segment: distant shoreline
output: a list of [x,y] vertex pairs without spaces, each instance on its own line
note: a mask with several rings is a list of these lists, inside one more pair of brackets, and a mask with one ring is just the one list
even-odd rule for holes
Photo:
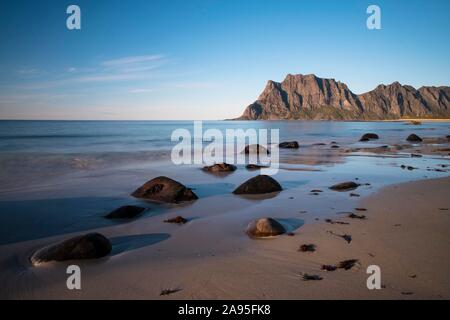
[[412,122],[416,121],[421,122],[450,122],[450,118],[423,118],[406,118],[404,119],[396,119],[374,120],[342,120],[336,119],[332,120],[308,119],[263,119],[253,120],[231,119],[205,119],[207,120],[190,119],[182,120],[178,119],[174,120],[168,119],[163,120],[159,119],[0,119],[0,122],[11,122],[15,121],[42,122],[185,122],[202,121],[209,122],[236,121],[244,121],[248,122],[259,121],[268,121],[272,122],[281,121],[292,122],[290,121],[309,122]]

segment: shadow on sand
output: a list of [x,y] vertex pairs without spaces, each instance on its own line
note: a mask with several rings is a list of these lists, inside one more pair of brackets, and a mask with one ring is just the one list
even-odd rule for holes
[[164,233],[159,233],[155,234],[147,234],[131,235],[114,237],[110,239],[112,245],[112,249],[111,256],[114,256],[126,252],[142,248],[148,246],[152,245],[170,238],[170,234]]

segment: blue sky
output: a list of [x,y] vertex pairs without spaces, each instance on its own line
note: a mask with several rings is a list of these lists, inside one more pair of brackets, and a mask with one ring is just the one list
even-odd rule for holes
[[[450,65],[449,57],[450,1],[399,1],[371,1],[241,0],[139,1],[99,0],[43,1],[3,0],[0,5],[0,119],[221,119],[239,116],[247,105],[256,100],[268,80],[282,81],[288,73],[316,74],[345,82],[355,94],[369,91],[379,84],[397,81],[417,87],[424,85],[449,85]],[[70,31],[66,28],[66,9],[72,3],[81,7],[82,30]],[[380,5],[382,17],[382,30],[366,29],[366,8],[371,4]]]

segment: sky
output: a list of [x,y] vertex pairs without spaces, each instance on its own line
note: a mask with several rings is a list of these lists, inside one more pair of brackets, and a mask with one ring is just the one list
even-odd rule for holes
[[[450,85],[450,75],[450,0],[373,1],[355,0],[338,1],[276,0],[188,0],[181,1],[121,0],[39,0],[1,0],[0,5],[0,119],[131,120],[210,120],[234,118],[240,115],[247,105],[255,101],[269,80],[282,81],[287,74],[315,74],[320,77],[331,78],[344,82],[356,94],[371,90],[381,83],[387,84],[397,81],[417,87],[425,85]],[[367,7],[373,3],[381,8],[381,30],[370,30],[366,27]],[[66,28],[67,6],[77,4],[81,10],[81,30],[70,30]]]

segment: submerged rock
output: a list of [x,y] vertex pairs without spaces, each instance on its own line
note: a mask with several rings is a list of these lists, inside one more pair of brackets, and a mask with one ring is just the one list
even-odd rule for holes
[[246,169],[251,170],[257,170],[263,168],[268,168],[268,166],[255,164],[248,164],[247,166],[246,164]]
[[280,235],[286,232],[285,228],[277,221],[271,218],[262,218],[257,220],[250,222],[246,230],[247,235],[254,237],[268,237]]
[[78,236],[50,246],[45,247],[35,252],[30,258],[31,262],[34,266],[47,262],[54,261],[81,260],[84,259],[92,259],[104,257],[110,253],[112,249],[110,241],[104,236],[98,233],[90,233],[84,235]]
[[132,196],[139,198],[142,198],[150,200],[171,203],[176,203],[186,201],[190,201],[198,199],[197,195],[190,189],[186,187],[180,183],[167,177],[161,176],[149,181],[133,192]]
[[248,145],[244,148],[243,153],[248,154],[253,153],[260,154],[260,153],[262,154],[267,153],[265,154],[270,154],[270,151],[266,148],[261,145],[257,144],[251,144],[253,145]]
[[189,221],[181,216],[177,216],[177,217],[165,220],[164,221],[164,222],[169,223],[171,223],[184,224],[188,222]]
[[111,212],[107,215],[106,214],[105,218],[110,219],[130,219],[135,217],[142,213],[146,209],[138,206],[128,205],[127,206],[123,206]]
[[279,144],[279,148],[296,149],[300,148],[299,147],[299,145],[297,141],[291,141],[289,142],[283,142]]
[[276,180],[269,176],[265,175],[259,175],[246,181],[233,191],[234,194],[262,194],[282,191],[282,187]]
[[365,134],[361,137],[359,141],[366,141],[379,139],[379,136],[377,134],[371,133],[367,133]]
[[350,181],[349,182],[345,182],[334,185],[330,187],[329,188],[329,189],[337,191],[348,191],[353,190],[359,187],[361,185],[354,182]]
[[408,136],[406,140],[412,142],[422,142],[422,140],[419,136],[415,134],[412,134]]
[[230,164],[224,163],[218,163],[220,164],[215,164],[210,166],[206,166],[202,168],[202,170],[213,173],[228,172],[232,172],[236,170],[238,168],[235,166]]

